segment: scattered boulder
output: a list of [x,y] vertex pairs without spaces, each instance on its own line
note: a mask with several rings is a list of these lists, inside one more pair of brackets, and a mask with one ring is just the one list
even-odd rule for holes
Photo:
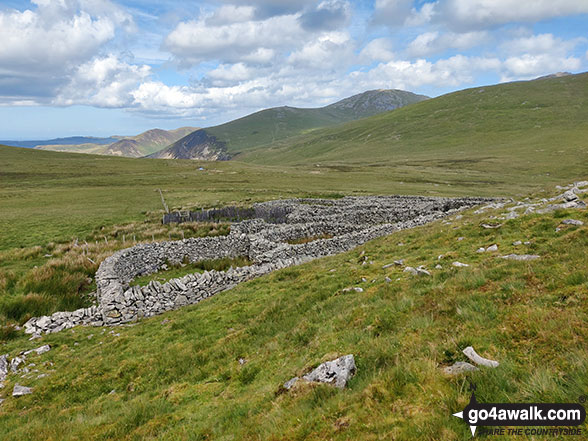
[[584,222],[579,220],[571,219],[566,219],[561,222],[561,223],[565,225],[569,225],[580,226],[584,225]]
[[296,384],[299,379],[299,377],[293,377],[293,378],[284,383],[283,386],[284,389],[289,390]]
[[386,276],[385,278],[385,282],[388,283],[392,282],[392,278],[391,280],[390,278]]
[[43,345],[41,347],[24,352],[23,355],[28,355],[34,352],[38,355],[40,355],[50,351],[51,348],[50,345]]
[[443,268],[442,265],[438,264],[435,266],[435,269],[439,269],[438,270]]
[[243,358],[239,358],[238,361],[239,365],[245,365],[247,362],[247,360]]
[[431,273],[424,268],[423,266],[420,266],[416,268],[416,273],[420,276],[431,276]]
[[13,391],[12,396],[17,397],[30,394],[32,393],[32,389],[28,387],[22,386],[18,384],[15,384]]
[[310,382],[318,382],[330,384],[341,389],[345,387],[356,371],[356,367],[353,354],[349,354],[334,360],[323,363],[308,374],[303,376],[304,379]]
[[483,223],[485,224],[481,224],[481,227],[485,229],[497,229],[501,227],[502,227],[503,224],[491,224]]
[[508,260],[525,261],[529,261],[537,259],[541,258],[540,257],[539,255],[527,255],[529,254],[521,255],[513,254],[510,254],[506,255],[500,256],[500,258]]
[[498,246],[495,244],[492,245],[487,248],[486,247],[486,252],[493,252],[498,251]]
[[475,371],[479,370],[477,367],[467,362],[458,361],[451,366],[445,367],[443,370],[446,375],[454,376],[462,373]]
[[570,202],[578,200],[579,198],[572,189],[567,191],[562,195],[564,200],[565,200],[568,202]]
[[499,366],[499,362],[481,357],[482,356],[478,355],[472,346],[467,346],[462,352],[472,361],[476,364],[494,368]]
[[347,287],[342,290],[343,293],[346,293],[354,291],[360,293],[364,291],[363,288],[359,287]]
[[452,266],[457,267],[468,267],[471,265],[463,263],[462,263],[458,261],[456,261],[452,263]]
[[18,370],[21,364],[23,364],[25,360],[25,359],[24,355],[21,359],[21,357],[14,357],[10,362],[10,369],[12,373],[16,373]]
[[518,240],[512,243],[513,246],[518,246],[522,245],[522,241]]
[[403,270],[403,272],[407,272],[413,275],[418,275],[418,273],[416,269],[412,267],[408,266]]

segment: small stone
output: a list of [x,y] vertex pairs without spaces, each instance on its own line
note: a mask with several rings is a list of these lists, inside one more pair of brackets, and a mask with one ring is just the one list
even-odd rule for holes
[[443,267],[439,264],[438,263],[435,267],[435,269],[442,269]]
[[483,253],[487,250],[483,247],[481,247],[475,252],[479,253]]
[[571,219],[566,219],[561,222],[561,223],[565,225],[568,225],[581,226],[585,223],[579,220]]
[[471,265],[463,263],[462,263],[458,261],[456,261],[452,263],[452,266],[457,267],[468,267]]
[[10,362],[10,370],[14,373],[16,373],[18,370],[20,365],[24,363],[25,359],[24,355],[21,359],[21,357],[17,357],[13,358]]
[[239,364],[242,365],[246,364],[247,362],[247,360],[243,358],[239,358],[238,361]]
[[431,276],[431,273],[424,268],[425,267],[419,266],[420,267],[416,268],[416,271],[419,276]]
[[445,367],[443,370],[446,375],[452,375],[450,376],[458,375],[462,373],[475,371],[480,370],[475,366],[466,362],[462,362],[458,361],[451,366]]
[[507,260],[526,261],[535,260],[540,258],[540,256],[536,255],[526,255],[508,254],[510,255],[499,256],[502,258]]
[[464,237],[459,237],[458,236],[457,241],[462,241],[466,238]]
[[486,248],[486,252],[493,252],[498,251],[498,246],[495,244],[492,245]]
[[289,380],[283,385],[284,389],[288,390],[292,388],[297,382],[299,379],[299,377],[295,377]]
[[412,267],[408,266],[406,266],[403,272],[407,272],[413,275],[417,275],[418,273],[416,269]]
[[522,241],[519,240],[512,243],[514,244],[511,245],[515,246],[519,246],[522,245]]
[[388,278],[390,277],[385,277],[385,282],[388,283],[392,282],[392,279]]
[[30,394],[32,393],[32,389],[28,387],[22,386],[18,384],[15,384],[12,395],[15,397],[23,396],[24,395]]
[[572,191],[574,190],[568,190],[562,195],[565,200],[569,202],[579,199],[577,195]]
[[487,224],[485,223],[481,225],[482,228],[487,229],[496,229],[501,227],[503,225],[501,224]]

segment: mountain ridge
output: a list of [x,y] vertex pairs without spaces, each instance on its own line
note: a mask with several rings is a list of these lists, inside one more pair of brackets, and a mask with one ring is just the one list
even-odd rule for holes
[[[273,143],[276,141],[323,127],[331,126],[399,108],[409,104],[429,99],[425,96],[395,89],[382,89],[363,92],[320,108],[300,108],[284,106],[262,110],[246,116],[217,126],[201,129],[205,133],[187,140],[180,140],[157,153],[149,156],[153,158],[214,160],[217,156],[226,156],[229,160],[249,149]],[[207,145],[193,144],[200,139]],[[191,154],[190,149],[195,150]]]

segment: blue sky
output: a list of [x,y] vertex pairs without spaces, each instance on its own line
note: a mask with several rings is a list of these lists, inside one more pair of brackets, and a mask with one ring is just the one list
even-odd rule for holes
[[33,139],[77,135],[131,135],[155,127],[169,129],[187,125],[205,127],[224,122],[264,108],[283,105],[317,107],[369,89],[394,88],[435,96],[463,88],[508,81],[529,79],[560,71],[579,72],[588,71],[588,0],[298,0],[216,0],[200,1],[158,0],[3,0],[0,4],[0,139]]

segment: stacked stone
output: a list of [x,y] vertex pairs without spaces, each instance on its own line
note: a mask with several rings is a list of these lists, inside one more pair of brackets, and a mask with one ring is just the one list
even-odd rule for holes
[[92,306],[88,308],[83,308],[70,312],[57,312],[49,316],[44,316],[32,318],[24,324],[26,334],[40,335],[46,333],[53,333],[79,325],[95,325],[99,326],[103,325],[101,312],[99,306]]
[[[486,198],[463,198],[457,199],[413,197],[348,197],[338,200],[314,199],[300,199],[273,201],[253,206],[256,212],[285,220],[282,224],[269,223],[261,219],[248,220],[232,225],[230,234],[226,236],[186,239],[179,241],[143,244],[119,251],[103,261],[96,274],[98,306],[71,312],[59,312],[52,315],[32,319],[24,325],[26,332],[36,334],[55,332],[81,324],[102,325],[116,325],[162,313],[189,304],[193,304],[245,281],[279,269],[350,250],[373,239],[390,234],[398,230],[418,226],[475,205],[492,201]],[[136,277],[159,271],[167,262],[180,263],[186,259],[191,262],[237,256],[246,256],[256,264],[224,271],[206,271],[171,280],[165,283],[151,282],[147,285],[130,287],[129,283]],[[287,241],[327,234],[333,237],[291,246]]]

